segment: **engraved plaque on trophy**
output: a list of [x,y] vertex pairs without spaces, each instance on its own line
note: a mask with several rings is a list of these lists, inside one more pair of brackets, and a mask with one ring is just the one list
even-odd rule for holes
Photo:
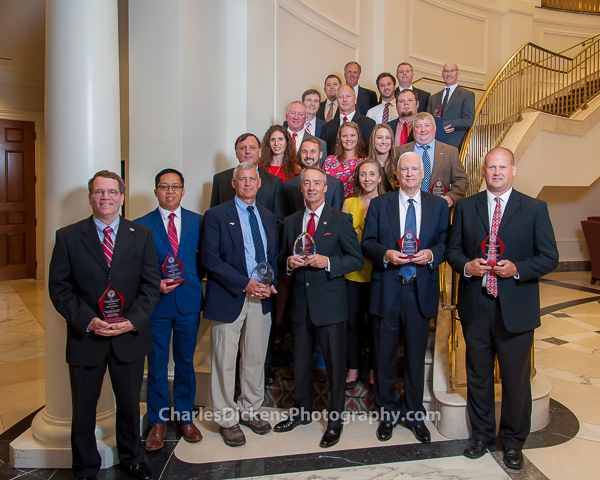
[[170,253],[169,252],[162,266],[162,271],[168,279],[174,280],[168,285],[178,285],[187,281],[186,279],[182,278],[183,264],[181,261]]
[[305,233],[300,234],[295,241],[293,248],[293,254],[305,258],[308,256],[315,255],[316,253],[316,246],[315,242],[313,238],[308,232],[303,232]]
[[432,185],[430,188],[430,193],[437,196],[445,196],[448,190],[446,186],[441,179],[442,178],[438,178]]
[[119,323],[127,320],[122,315],[124,299],[122,295],[111,285],[109,285],[98,302],[98,304],[106,322],[109,323]]
[[495,266],[500,259],[502,254],[505,247],[503,243],[498,236],[494,234],[491,234],[482,242],[481,247],[483,254],[488,266]]
[[262,284],[268,288],[273,284],[274,272],[271,266],[267,261],[263,261],[254,268],[250,276],[250,278],[255,280]]
[[407,230],[399,242],[401,252],[405,254],[409,258],[413,258],[417,252],[419,247],[420,242],[417,237],[415,233],[411,230]]

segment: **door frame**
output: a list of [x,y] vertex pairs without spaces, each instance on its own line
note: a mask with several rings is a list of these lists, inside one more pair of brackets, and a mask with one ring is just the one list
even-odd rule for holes
[[35,143],[35,168],[36,182],[35,186],[36,198],[36,217],[37,221],[36,230],[36,257],[37,265],[36,276],[39,281],[45,279],[45,247],[46,243],[45,234],[45,174],[44,151],[44,112],[38,112],[0,110],[0,119],[6,120],[27,121],[35,123],[36,140]]

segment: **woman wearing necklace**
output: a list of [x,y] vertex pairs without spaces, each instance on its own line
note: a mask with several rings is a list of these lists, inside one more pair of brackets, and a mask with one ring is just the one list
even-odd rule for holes
[[328,156],[323,165],[323,170],[328,174],[340,179],[344,184],[344,195],[346,199],[352,197],[354,184],[354,175],[357,165],[366,158],[365,146],[361,136],[360,130],[357,124],[353,122],[346,122],[340,127],[338,131],[334,155]]
[[264,136],[261,145],[261,156],[259,162],[259,166],[270,173],[281,178],[284,182],[298,175],[301,170],[297,163],[295,150],[292,138],[287,129],[280,125],[272,125],[267,131]]
[[[369,351],[370,383],[373,383],[373,368],[372,333],[370,325],[365,321],[368,310],[372,264],[370,260],[364,259],[365,263],[363,269],[345,275],[346,282],[348,309],[347,352],[348,370],[346,382],[346,389],[354,389],[358,379],[361,355],[361,340],[367,331]],[[383,169],[379,161],[375,159],[366,159],[357,166],[354,178],[353,196],[346,199],[341,210],[352,215],[354,227],[360,243],[362,239],[364,223],[371,200],[381,194],[385,193],[383,187]]]
[[394,135],[390,126],[386,124],[379,124],[373,129],[369,143],[369,159],[376,159],[382,167],[384,173],[383,184],[385,192],[398,191],[399,185],[397,178],[397,157],[394,146]]

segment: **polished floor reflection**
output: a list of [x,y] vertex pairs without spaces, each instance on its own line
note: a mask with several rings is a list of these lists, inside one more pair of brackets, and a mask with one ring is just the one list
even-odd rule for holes
[[[433,442],[425,446],[416,442],[408,430],[397,428],[391,441],[383,445],[374,438],[376,425],[360,419],[347,426],[339,445],[331,450],[320,450],[318,442],[324,427],[318,422],[298,428],[291,433],[257,436],[245,429],[248,441],[246,446],[234,449],[224,446],[215,424],[197,419],[205,437],[200,444],[186,444],[170,426],[166,444],[162,451],[146,455],[156,479],[209,478],[263,478],[289,480],[352,479],[440,479],[444,478],[479,479],[538,479],[597,478],[597,459],[600,455],[600,300],[600,285],[589,285],[589,272],[565,272],[548,275],[541,284],[542,325],[535,333],[536,367],[553,383],[551,424],[542,431],[531,435],[525,448],[526,466],[522,472],[508,472],[502,466],[501,452],[494,450],[477,461],[460,456],[466,442],[445,439],[431,426]],[[6,465],[10,440],[27,428],[30,414],[44,405],[44,354],[43,283],[39,281],[0,283],[0,434],[0,475],[0,479],[73,478],[68,470],[15,470]],[[128,478],[114,467],[100,473],[99,480]]]

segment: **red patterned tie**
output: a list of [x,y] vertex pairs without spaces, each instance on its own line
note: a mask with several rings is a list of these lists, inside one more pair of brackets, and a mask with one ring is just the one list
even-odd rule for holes
[[305,131],[309,134],[311,134],[310,129],[310,122],[307,122],[305,126]]
[[389,120],[389,109],[390,103],[386,102],[384,108],[382,119],[382,123],[387,123]]
[[111,265],[114,247],[114,244],[111,235],[113,231],[112,227],[107,226],[103,231],[104,233],[104,237],[102,246],[109,268]]
[[[315,218],[315,213],[310,213],[311,217],[307,223],[307,232],[314,240],[315,228],[315,223],[314,216]],[[309,246],[311,241],[307,242],[307,246]]]
[[[501,212],[501,208],[500,197],[495,197],[496,205],[493,215],[492,220],[490,234],[491,235],[497,236],[502,215]],[[496,297],[498,297],[498,283],[497,274],[492,271],[487,273],[487,292]],[[495,259],[496,252],[495,244],[490,246],[489,250],[491,259]]]
[[298,135],[296,134],[298,133],[293,133],[293,139],[294,147],[295,151],[297,149],[296,140]]
[[168,235],[171,246],[176,258],[178,254],[178,240],[176,228],[174,223],[175,213],[171,213],[169,216]]

